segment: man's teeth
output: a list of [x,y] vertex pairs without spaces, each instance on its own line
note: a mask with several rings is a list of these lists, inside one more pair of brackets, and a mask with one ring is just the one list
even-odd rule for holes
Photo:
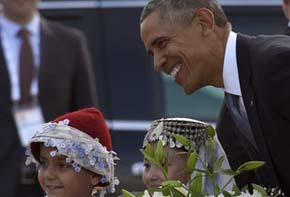
[[175,80],[176,76],[179,71],[181,67],[181,64],[176,64],[178,65],[174,66],[174,69],[173,67],[171,74],[170,72],[171,77]]

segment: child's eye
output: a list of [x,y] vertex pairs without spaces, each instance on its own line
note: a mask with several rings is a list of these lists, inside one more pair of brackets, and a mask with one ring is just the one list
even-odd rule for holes
[[145,168],[146,169],[150,168],[151,164],[150,166],[150,163],[145,163],[143,164]]
[[64,169],[69,167],[72,165],[69,163],[59,163],[58,166],[59,168]]
[[39,162],[39,166],[40,168],[47,167],[47,162],[43,160],[40,160]]

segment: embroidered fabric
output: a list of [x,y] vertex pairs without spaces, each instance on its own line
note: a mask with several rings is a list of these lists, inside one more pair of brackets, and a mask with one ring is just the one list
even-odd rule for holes
[[147,144],[161,140],[164,146],[168,144],[170,148],[184,148],[188,151],[188,147],[184,146],[179,142],[175,140],[174,135],[179,134],[191,140],[193,147],[197,150],[199,150],[201,146],[205,144],[205,141],[209,138],[207,130],[208,124],[197,120],[185,118],[163,118],[158,120],[153,121],[144,139],[143,144],[143,148],[145,148]]
[[75,128],[68,126],[70,120],[66,119],[57,123],[51,122],[44,124],[42,128],[36,132],[36,133],[29,142],[29,145],[26,150],[27,159],[26,161],[26,165],[33,163],[39,165],[37,158],[33,155],[33,151],[31,149],[31,144],[38,142],[42,142],[45,147],[54,147],[57,149],[49,153],[53,157],[57,155],[63,155],[67,156],[66,161],[67,163],[71,163],[74,168],[75,172],[79,173],[82,167],[87,169],[102,176],[100,182],[107,186],[101,187],[97,187],[101,197],[107,192],[112,193],[115,191],[115,185],[119,184],[118,178],[114,176],[114,166],[116,165],[114,161],[118,159],[114,151],[109,151],[99,142],[98,138],[93,139],[92,137],[81,131]]
[[[189,147],[183,145],[177,141],[176,141],[174,136],[178,134],[185,137],[191,141],[193,147],[198,153],[200,158],[197,162],[195,168],[198,169],[204,169],[209,167],[213,167],[215,161],[219,159],[221,156],[225,156],[225,153],[221,145],[218,140],[217,136],[213,136],[214,145],[214,149],[212,153],[208,154],[205,149],[206,141],[211,138],[208,133],[209,124],[197,120],[186,118],[164,118],[157,120],[153,121],[144,139],[143,144],[143,148],[145,148],[147,144],[151,144],[159,140],[161,140],[164,146],[168,145],[171,148],[184,149],[188,150]],[[214,177],[214,179],[220,188],[226,186],[224,189],[227,190],[231,190],[235,182],[230,175],[223,174],[219,174]],[[214,194],[214,188],[212,183],[212,179],[206,176],[202,176],[202,190],[210,194]],[[230,166],[226,157],[225,158],[222,164],[222,169],[230,169]],[[192,178],[196,176],[197,170],[191,174]]]

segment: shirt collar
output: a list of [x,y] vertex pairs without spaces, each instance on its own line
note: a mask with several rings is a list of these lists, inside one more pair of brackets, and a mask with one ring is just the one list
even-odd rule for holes
[[[0,18],[1,31],[6,35],[12,36],[17,34],[21,28],[22,26],[9,19],[3,15],[1,15]],[[38,35],[40,30],[39,31],[40,23],[40,17],[39,13],[36,13],[33,17],[31,21],[27,24],[25,26],[29,32],[33,35]]]
[[288,27],[290,27],[290,20],[288,23]]
[[239,76],[237,62],[236,49],[237,35],[236,33],[231,31],[229,34],[227,41],[226,47],[225,54],[223,69],[223,74],[224,90],[229,93],[232,94],[236,95],[241,96],[241,92],[239,80]]

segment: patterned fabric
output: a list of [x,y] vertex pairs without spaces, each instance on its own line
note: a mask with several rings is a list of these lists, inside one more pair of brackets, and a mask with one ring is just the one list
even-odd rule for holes
[[[185,118],[169,118],[161,119],[153,121],[150,128],[145,136],[143,143],[143,148],[145,148],[147,144],[149,144],[162,140],[163,146],[167,145],[171,148],[183,149],[188,150],[188,147],[182,145],[182,144],[175,140],[175,134],[178,134],[191,140],[192,145],[199,154],[199,159],[196,164],[195,168],[205,170],[205,168],[213,168],[214,162],[223,156],[225,157],[221,167],[223,169],[231,169],[224,151],[216,135],[213,137],[214,147],[212,154],[208,155],[206,152],[205,147],[206,141],[210,139],[208,132],[208,128],[210,125],[206,123],[197,120]],[[230,175],[223,174],[219,173],[214,178],[219,187],[227,186],[223,189],[227,190],[231,190],[235,184],[235,182]],[[202,180],[202,184],[203,188],[202,190],[212,195],[214,192],[212,181],[209,177],[203,175]],[[197,172],[193,172],[192,177],[195,177]],[[205,167],[204,163],[208,164]]]
[[97,187],[101,194],[104,195],[107,191],[113,193],[115,190],[115,186],[119,183],[118,179],[114,175],[114,160],[118,159],[115,152],[109,151],[99,142],[98,138],[93,139],[92,137],[81,131],[75,128],[68,126],[70,120],[66,119],[57,123],[53,122],[48,123],[43,125],[43,127],[34,135],[30,141],[26,152],[27,156],[26,165],[33,163],[39,164],[37,156],[33,154],[32,145],[34,143],[43,143],[45,147],[54,147],[57,149],[49,154],[53,157],[57,155],[63,155],[67,156],[66,162],[71,163],[74,168],[76,172],[80,172],[82,167],[93,172],[98,174],[102,176],[101,183],[108,186],[101,187]]
[[[204,145],[209,136],[208,135],[207,128],[209,125],[203,122],[192,119],[182,118],[169,118],[163,119],[164,118],[157,120],[153,121],[144,139],[143,144],[143,149],[147,144],[158,141],[159,139],[163,142],[163,146],[168,144],[170,148],[182,148],[182,144],[175,140],[174,135],[177,134],[181,135],[191,140],[193,147],[198,151],[202,145]],[[188,149],[188,146],[183,148]]]

